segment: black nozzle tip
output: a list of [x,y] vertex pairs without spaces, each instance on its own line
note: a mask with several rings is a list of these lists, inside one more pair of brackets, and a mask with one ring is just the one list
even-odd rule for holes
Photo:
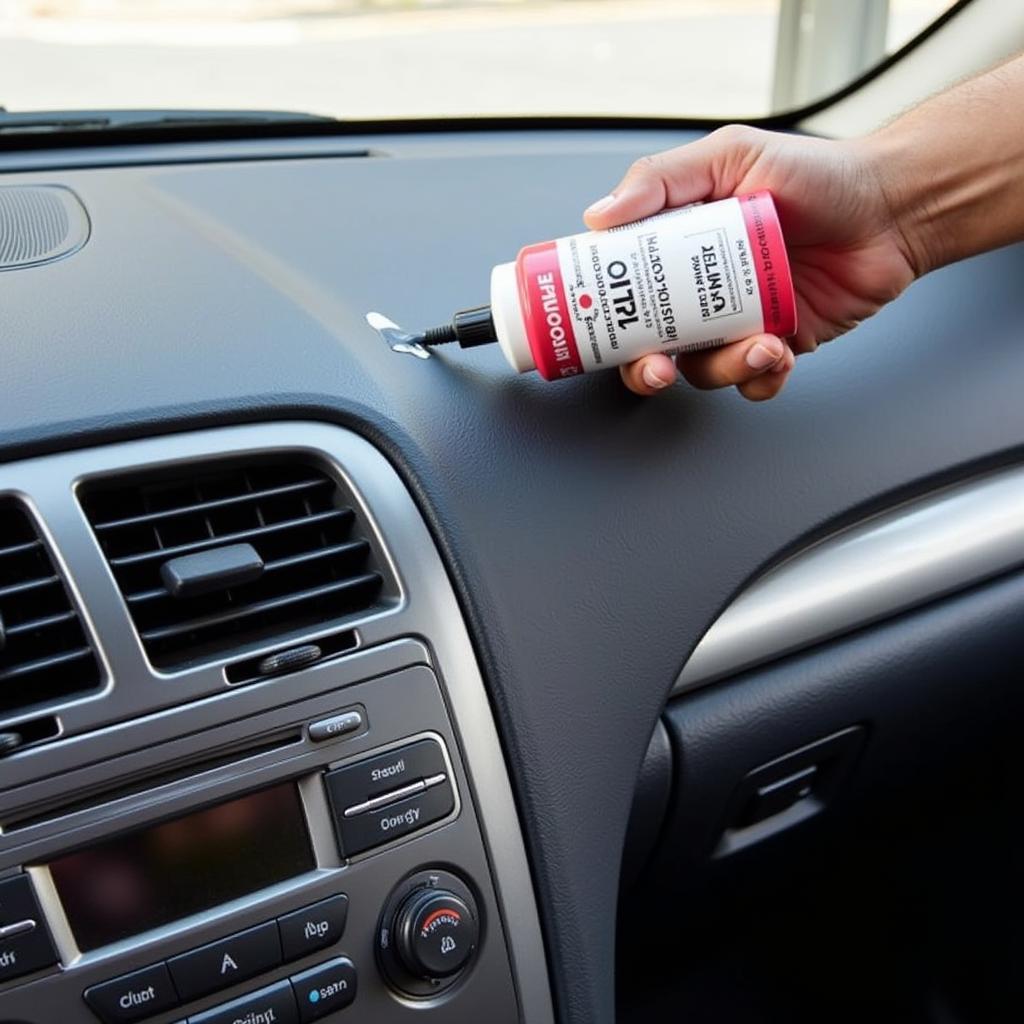
[[453,342],[458,339],[455,327],[451,324],[425,329],[419,342],[426,347]]
[[463,349],[497,341],[490,306],[484,306],[458,312],[454,316],[450,324],[427,329],[418,338],[419,343],[427,347],[457,341]]

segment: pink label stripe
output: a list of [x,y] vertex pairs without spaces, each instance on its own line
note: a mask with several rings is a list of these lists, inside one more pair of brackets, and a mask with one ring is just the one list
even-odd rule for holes
[[788,258],[774,203],[770,193],[763,191],[739,198],[758,282],[764,330],[785,338],[795,333],[797,323],[795,298]]
[[522,312],[531,351],[538,371],[548,381],[584,372],[575,341],[574,328],[565,295],[555,242],[546,242],[524,248],[517,257],[517,276]]

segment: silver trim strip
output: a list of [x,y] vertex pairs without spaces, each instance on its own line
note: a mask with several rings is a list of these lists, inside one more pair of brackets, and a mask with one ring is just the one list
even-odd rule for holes
[[406,797],[418,794],[427,788],[424,780],[420,779],[401,788],[348,808],[344,812],[343,816],[347,818],[356,816],[367,811],[375,810]]
[[57,893],[50,870],[47,866],[29,866],[26,870],[34,886],[37,900],[43,913],[44,920],[48,923],[60,962],[65,969],[74,965],[81,957],[81,952],[73,935],[62,904]]
[[699,643],[674,684],[675,695],[803,649],[963,589],[1024,564],[1024,467],[1013,467],[946,488],[883,513],[825,539],[785,561],[749,585],[721,614]]
[[37,926],[37,922],[30,918],[7,925],[0,926],[0,940],[11,938],[16,936],[34,931]]
[[378,796],[346,809],[343,816],[347,818],[384,807],[405,797],[417,794],[442,783],[446,780],[447,776],[442,773],[409,784],[399,789]]

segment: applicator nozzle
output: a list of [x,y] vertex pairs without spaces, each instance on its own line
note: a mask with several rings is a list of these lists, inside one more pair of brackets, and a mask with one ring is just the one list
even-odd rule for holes
[[455,313],[450,324],[426,329],[418,339],[421,344],[427,347],[457,341],[463,349],[492,343],[497,340],[490,306],[482,306]]
[[419,343],[429,347],[436,345],[449,343],[457,340],[458,336],[453,323],[441,326],[425,329],[419,337]]

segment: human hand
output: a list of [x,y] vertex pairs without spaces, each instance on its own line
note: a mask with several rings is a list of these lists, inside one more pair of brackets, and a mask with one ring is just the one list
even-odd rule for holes
[[812,352],[821,344],[843,334],[900,294],[920,273],[914,248],[896,220],[887,194],[885,169],[870,140],[832,141],[775,133],[742,126],[727,126],[694,143],[636,161],[613,192],[587,209],[583,218],[591,229],[606,229],[693,202],[716,200],[766,189],[773,194],[787,246],[797,303],[798,331],[788,340],[764,333],[717,349],[679,355],[675,361],[663,354],[652,354],[620,368],[625,385],[638,394],[651,395],[673,383],[677,370],[696,388],[715,388],[734,385],[745,398],[758,402],[778,395],[794,366],[796,355]]

